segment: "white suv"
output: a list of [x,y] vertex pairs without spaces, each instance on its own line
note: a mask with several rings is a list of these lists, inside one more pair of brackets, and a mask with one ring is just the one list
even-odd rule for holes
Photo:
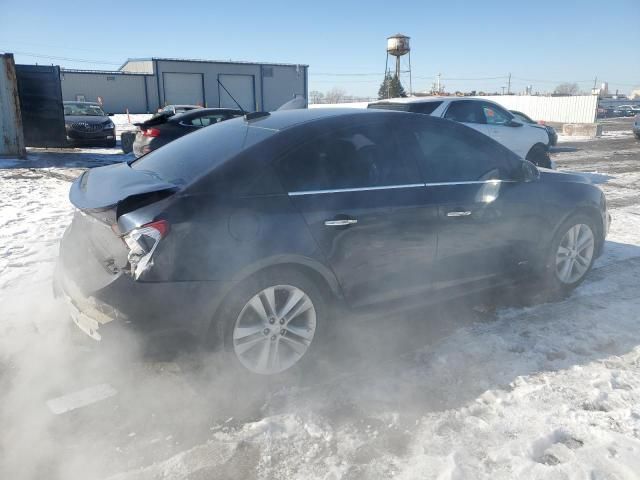
[[489,136],[505,146],[520,156],[541,167],[552,168],[552,163],[549,157],[549,137],[544,127],[520,122],[510,112],[494,102],[478,98],[442,97],[414,97],[410,98],[401,98],[377,101],[369,104],[367,108],[399,110],[431,115],[463,123]]

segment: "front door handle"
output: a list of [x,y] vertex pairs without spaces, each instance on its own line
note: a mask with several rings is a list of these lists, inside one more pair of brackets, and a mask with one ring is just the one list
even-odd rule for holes
[[349,218],[348,219],[344,219],[326,220],[324,223],[325,226],[345,226],[355,224],[357,223],[357,219]]
[[451,211],[446,214],[448,218],[449,217],[461,217],[470,216],[472,212],[470,211]]

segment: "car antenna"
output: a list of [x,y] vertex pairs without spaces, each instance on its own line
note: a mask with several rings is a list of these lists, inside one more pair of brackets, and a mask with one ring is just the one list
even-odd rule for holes
[[239,103],[231,94],[223,84],[218,77],[217,82],[225,91],[239,108],[241,110],[242,114],[246,114],[247,113]]

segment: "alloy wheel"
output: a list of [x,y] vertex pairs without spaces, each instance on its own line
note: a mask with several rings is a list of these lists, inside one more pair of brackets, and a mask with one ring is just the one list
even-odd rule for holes
[[556,275],[559,280],[566,284],[572,284],[581,279],[590,267],[594,252],[595,242],[594,236],[590,227],[585,224],[577,224],[569,228],[561,240],[556,253]]
[[243,366],[255,373],[268,375],[281,372],[291,367],[304,356],[312,342],[316,328],[316,310],[309,296],[299,288],[289,285],[279,285],[266,288],[256,294],[245,304],[236,321],[233,331],[233,351]]

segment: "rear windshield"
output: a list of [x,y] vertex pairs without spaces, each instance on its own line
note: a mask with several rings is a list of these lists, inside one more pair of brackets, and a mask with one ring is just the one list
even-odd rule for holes
[[374,109],[378,109],[402,111],[409,112],[426,114],[430,114],[443,103],[440,101],[428,101],[430,102],[418,103],[379,103],[369,104],[367,108]]
[[179,185],[186,185],[233,157],[243,150],[274,134],[274,130],[247,126],[243,119],[239,119],[219,123],[202,129],[180,138],[138,159],[131,164],[132,169],[147,171],[167,182]]

